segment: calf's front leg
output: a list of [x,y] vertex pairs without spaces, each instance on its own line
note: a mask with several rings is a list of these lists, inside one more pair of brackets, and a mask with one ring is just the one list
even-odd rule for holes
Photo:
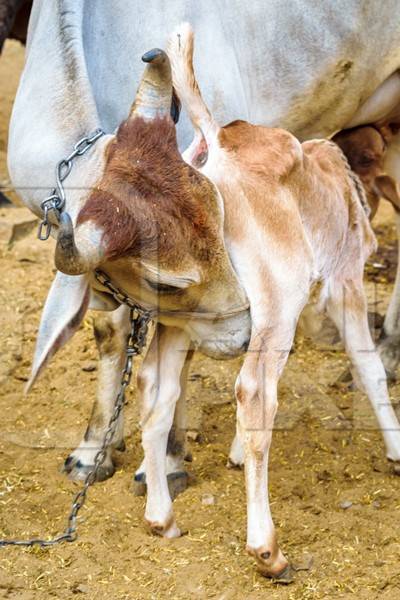
[[141,422],[142,432],[142,443],[145,455],[144,462],[145,466],[147,489],[147,498],[145,514],[145,518],[154,532],[169,538],[178,537],[180,533],[174,518],[171,498],[168,486],[166,464],[166,455],[169,433],[173,424],[176,403],[181,395],[181,376],[190,346],[190,339],[186,333],[180,329],[158,325],[148,351],[142,365],[138,378],[138,388],[141,396],[142,408]]
[[[188,474],[184,467],[186,440],[186,390],[189,370],[194,351],[190,349],[186,356],[185,361],[180,378],[180,395],[176,403],[173,424],[169,432],[167,446],[166,468],[169,490],[172,499],[187,488],[188,482]],[[146,491],[146,481],[145,462],[144,459],[135,474],[134,481],[134,491],[135,495],[145,495]]]

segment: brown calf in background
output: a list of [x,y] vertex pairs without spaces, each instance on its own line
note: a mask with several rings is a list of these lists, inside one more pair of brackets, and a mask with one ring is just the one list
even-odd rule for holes
[[[389,121],[379,122],[372,125],[360,126],[340,131],[331,139],[342,149],[352,169],[359,177],[363,184],[371,211],[370,217],[371,221],[378,210],[379,202],[381,197],[389,201],[394,207],[398,241],[400,238],[400,197],[398,187],[395,180],[385,172],[385,165],[389,144],[398,133],[400,129],[400,120],[396,119]],[[398,244],[399,250],[396,277],[393,291],[385,317],[379,345],[379,349],[389,380],[396,380],[396,370],[400,355],[400,344],[398,314],[398,309],[400,302],[400,244]]]

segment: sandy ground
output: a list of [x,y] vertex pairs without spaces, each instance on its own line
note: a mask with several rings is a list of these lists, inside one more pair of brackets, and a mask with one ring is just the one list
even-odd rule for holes
[[[400,598],[399,479],[392,475],[384,457],[383,443],[363,394],[341,390],[333,384],[348,363],[340,348],[328,349],[299,338],[280,385],[280,406],[270,459],[271,504],[281,546],[294,562],[314,561],[310,570],[299,572],[295,583],[283,588],[257,574],[252,559],[245,554],[245,492],[242,472],[224,467],[234,428],[233,383],[240,361],[214,362],[197,355],[191,371],[189,428],[201,428],[201,442],[190,442],[192,485],[174,501],[178,524],[188,533],[176,541],[167,541],[150,535],[143,523],[144,500],[131,494],[132,474],[142,458],[134,385],[129,394],[126,430],[127,451],[118,455],[118,468],[113,478],[94,487],[80,519],[79,541],[48,550],[4,548],[0,550],[0,597],[21,600],[76,597],[103,599],[161,599],[168,598],[265,599]],[[91,370],[96,357],[90,313],[71,343],[59,353],[28,398],[22,394],[28,374],[41,310],[52,276],[52,243],[38,242],[34,232],[10,245],[1,245],[0,260],[1,297],[0,338],[1,349],[0,394],[2,425],[0,433],[0,536],[52,535],[62,530],[76,485],[59,472],[64,459],[83,434],[95,393],[96,371]],[[17,43],[8,43],[0,60],[0,181],[6,181],[5,160],[7,122],[24,53]],[[368,279],[369,296],[382,313],[388,297],[393,270],[379,268],[393,262],[395,244],[393,227],[384,214],[379,230],[382,253],[371,261]],[[399,385],[390,387],[393,400],[399,399]],[[0,212],[0,220],[9,219],[7,209]],[[214,503],[205,502],[211,495]]]

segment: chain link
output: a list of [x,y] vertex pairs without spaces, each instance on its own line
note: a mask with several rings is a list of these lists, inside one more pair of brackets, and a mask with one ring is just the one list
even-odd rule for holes
[[120,289],[115,286],[112,281],[103,271],[97,269],[94,271],[94,275],[97,281],[102,285],[107,288],[116,301],[120,304],[123,304],[136,311],[144,315],[146,315],[151,319],[156,315],[158,311],[153,309],[146,309],[140,306],[136,301],[131,298]]
[[104,436],[102,444],[95,456],[93,468],[87,475],[81,490],[74,496],[65,531],[61,534],[49,540],[34,538],[27,540],[0,539],[0,546],[23,546],[28,547],[36,545],[42,547],[52,546],[65,541],[72,542],[77,539],[77,519],[80,509],[84,506],[89,488],[96,480],[97,474],[107,455],[107,450],[113,439],[121,412],[125,403],[125,392],[131,380],[134,357],[139,355],[145,346],[150,317],[148,313],[135,307],[130,309],[130,320],[131,328],[127,339],[125,363],[120,382],[120,388],[115,400],[114,409]]
[[67,178],[71,171],[76,157],[84,155],[89,149],[105,132],[98,127],[91,135],[83,137],[75,145],[73,150],[68,156],[57,163],[56,170],[56,187],[52,190],[51,194],[42,201],[41,205],[44,215],[38,230],[38,238],[43,241],[47,240],[50,236],[52,225],[49,219],[49,214],[52,210],[57,220],[59,220],[59,215],[65,204],[65,191],[63,185],[64,180]]

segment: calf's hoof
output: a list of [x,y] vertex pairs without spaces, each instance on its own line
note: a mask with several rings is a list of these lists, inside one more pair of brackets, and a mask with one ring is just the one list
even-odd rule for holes
[[[169,491],[172,500],[174,500],[181,492],[185,491],[188,486],[188,473],[185,471],[176,471],[178,472],[171,473],[167,475],[167,479]],[[145,496],[147,491],[146,477],[145,473],[139,473],[135,474],[133,482],[133,492],[135,496]]]
[[158,521],[151,520],[146,518],[146,521],[152,533],[168,539],[172,539],[177,538],[181,536],[181,532],[176,523],[172,513],[171,516],[166,520],[165,524]]
[[[74,481],[84,481],[89,473],[93,470],[94,465],[86,465],[81,462],[81,460],[73,455],[67,457],[64,463],[62,471],[68,475],[68,478]],[[98,469],[95,480],[98,482],[104,481],[112,476],[115,471],[115,467],[111,459],[104,463]]]
[[244,468],[244,464],[240,462],[238,463],[235,462],[229,457],[226,464],[226,467],[229,469],[243,470]]
[[283,555],[279,548],[273,551],[269,551],[262,548],[255,549],[248,547],[247,548],[248,553],[255,558],[258,570],[264,576],[272,579],[278,583],[287,584],[294,582],[294,570]]

